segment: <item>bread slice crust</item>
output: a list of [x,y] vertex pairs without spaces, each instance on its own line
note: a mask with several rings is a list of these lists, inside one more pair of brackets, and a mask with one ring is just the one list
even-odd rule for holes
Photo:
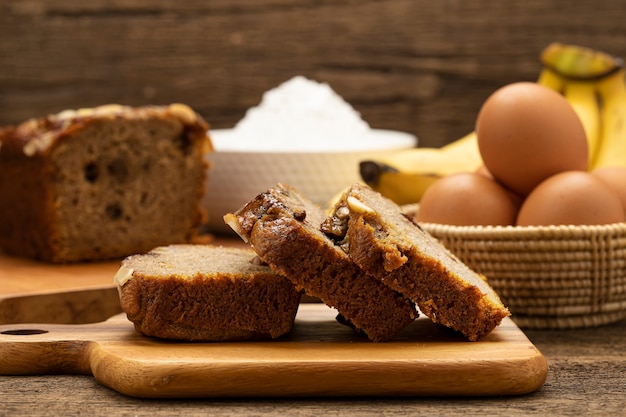
[[274,270],[290,279],[296,287],[303,290],[309,295],[320,299],[329,306],[336,308],[339,314],[371,340],[377,342],[387,341],[413,321],[417,314],[412,303],[389,287],[365,273],[346,254],[321,232],[320,225],[327,217],[322,210],[288,185],[279,184],[254,198],[239,211],[225,216],[225,220],[245,241],[249,242],[259,257]]
[[274,339],[287,334],[292,329],[301,294],[287,279],[275,273],[266,265],[255,262],[256,254],[249,249],[202,245],[190,245],[184,244],[156,248],[145,254],[129,256],[124,260],[116,277],[122,308],[139,333],[159,338],[208,342]]
[[461,332],[470,342],[481,339],[493,330],[509,312],[496,293],[481,276],[470,269],[418,225],[406,217],[399,206],[366,186],[355,184],[340,198],[324,228],[331,235],[334,226],[335,237],[357,265],[382,282],[414,301],[420,310],[433,321]]

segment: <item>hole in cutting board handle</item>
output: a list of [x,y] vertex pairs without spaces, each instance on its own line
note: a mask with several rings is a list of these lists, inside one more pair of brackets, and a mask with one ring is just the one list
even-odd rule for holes
[[29,329],[17,329],[15,330],[9,330],[1,332],[0,333],[0,334],[7,335],[31,335],[44,334],[49,332],[47,330]]

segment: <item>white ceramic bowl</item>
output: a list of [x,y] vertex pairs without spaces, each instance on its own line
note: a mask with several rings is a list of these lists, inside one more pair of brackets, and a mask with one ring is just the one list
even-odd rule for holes
[[294,187],[309,199],[323,207],[336,195],[351,184],[361,181],[359,170],[359,162],[363,160],[378,159],[386,153],[417,146],[417,138],[413,135],[403,132],[384,130],[372,130],[369,134],[350,149],[336,149],[325,151],[320,149],[291,151],[253,151],[236,149],[237,131],[230,130],[216,130],[209,132],[216,151],[206,155],[210,165],[204,200],[204,205],[209,215],[208,230],[215,233],[233,233],[223,221],[223,215],[237,210],[254,197],[280,182]]

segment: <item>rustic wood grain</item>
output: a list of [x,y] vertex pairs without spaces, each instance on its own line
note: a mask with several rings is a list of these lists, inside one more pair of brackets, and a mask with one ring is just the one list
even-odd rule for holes
[[63,265],[56,265],[24,258],[12,257],[0,252],[0,324],[9,323],[24,323],[40,321],[51,323],[86,323],[100,321],[121,311],[117,291],[113,284],[113,277],[120,264],[120,260],[112,261]]
[[[183,101],[197,109],[217,128],[231,127],[249,107],[258,103],[262,93],[298,73],[328,83],[358,109],[373,127],[403,130],[419,135],[422,145],[435,146],[452,140],[471,130],[478,107],[491,91],[508,82],[534,79],[538,71],[537,53],[551,41],[583,44],[626,58],[626,14],[622,2],[607,0],[587,2],[529,0],[524,2],[375,0],[302,1],[288,0],[138,1],[0,0],[0,125],[63,109],[115,102],[134,105]],[[446,398],[219,400],[142,400],[119,395],[88,376],[54,376],[0,377],[0,415],[131,415],[144,416],[257,415],[473,415],[624,415],[626,320],[609,326],[571,331],[525,331],[547,358],[550,366],[546,384],[537,392],[527,396],[471,399]]]
[[442,415],[457,416],[480,415],[540,416],[553,415],[575,415],[594,416],[623,415],[626,363],[623,353],[626,349],[626,320],[612,325],[589,329],[553,331],[525,331],[531,340],[546,356],[550,366],[546,382],[540,390],[530,395],[508,397],[450,398],[382,398],[236,399],[184,400],[142,400],[121,395],[101,385],[91,377],[66,375],[52,376],[24,376],[0,377],[2,414],[14,416],[40,416],[82,414],[87,415],[108,415],[165,416],[175,415],[198,416],[212,415],[217,416],[263,416],[284,415],[297,416],[325,415],[360,416],[396,415]]
[[[121,312],[121,308],[117,289],[110,284],[99,287],[94,287],[87,289],[44,291],[6,298],[0,297],[0,324],[7,323],[30,323],[43,321],[47,323],[89,323],[101,321],[105,318]],[[87,284],[82,286],[86,288]]]
[[[535,391],[545,382],[547,367],[546,360],[510,319],[505,319],[501,325],[479,342],[471,343],[459,335],[442,329],[425,317],[415,321],[388,343],[373,343],[335,320],[336,312],[320,303],[300,304],[293,330],[287,336],[276,341],[261,342],[209,343],[172,343],[144,337],[136,333],[124,314],[119,314],[104,322],[84,325],[18,324],[0,326],[0,375],[13,375],[71,373],[90,373],[101,383],[121,393],[142,398],[215,398],[340,396],[517,395]],[[35,334],[21,334],[34,328],[40,330]]]
[[539,71],[538,54],[551,41],[581,44],[626,57],[624,10],[620,2],[601,0],[593,2],[549,1],[501,2],[444,0],[440,1],[365,1],[225,0],[205,2],[197,0],[181,2],[128,0],[123,2],[62,0],[51,2],[40,0],[1,0],[0,5],[0,125],[64,109],[114,102],[134,105],[186,101],[206,117],[216,129],[231,127],[244,115],[246,109],[258,103],[263,92],[298,74],[328,83],[351,103],[373,127],[407,131],[419,135],[423,146],[437,146],[455,139],[471,130],[480,105],[490,92],[508,82],[535,79]]
[[[10,256],[0,252],[0,324],[44,322],[49,323],[74,324],[100,322],[122,311],[118,293],[113,281],[114,276],[120,266],[121,259],[98,262],[63,264],[54,264],[20,257]],[[248,246],[239,239],[229,239],[217,238],[211,235],[203,235],[199,237],[198,243],[240,247]]]

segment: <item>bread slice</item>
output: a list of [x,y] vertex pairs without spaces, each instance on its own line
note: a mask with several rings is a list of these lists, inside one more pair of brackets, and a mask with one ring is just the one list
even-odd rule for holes
[[509,313],[495,292],[481,276],[470,269],[436,240],[405,216],[399,206],[366,186],[355,184],[346,191],[336,204],[332,214],[323,226],[324,231],[335,238],[347,252],[352,260],[371,275],[415,302],[421,311],[433,321],[442,324],[460,332],[471,341],[479,340],[497,326]]
[[203,245],[182,245],[159,247],[145,254],[129,256],[125,259],[115,277],[115,282],[119,287],[121,305],[129,320],[133,322],[137,331],[148,336],[193,341],[234,341],[256,339],[278,338],[288,333],[293,325],[301,294],[287,279],[275,273],[266,265],[259,263],[255,253],[251,249]]
[[280,184],[259,195],[236,212],[227,214],[225,220],[245,241],[250,243],[258,256],[274,270],[290,279],[299,289],[303,289],[308,295],[319,298],[329,306],[333,307],[352,325],[363,332],[372,341],[379,342],[388,340],[414,320],[417,314],[411,302],[360,269],[346,254],[321,232],[320,225],[327,217],[322,209],[301,195],[290,186]]
[[186,105],[176,104],[168,106],[151,106],[135,108],[113,105],[64,112],[2,129],[0,136],[0,248],[8,253],[54,262],[70,262],[119,258],[136,253],[143,253],[156,246],[188,242],[204,219],[201,205],[206,169],[204,154],[212,147],[207,135],[208,124]]

